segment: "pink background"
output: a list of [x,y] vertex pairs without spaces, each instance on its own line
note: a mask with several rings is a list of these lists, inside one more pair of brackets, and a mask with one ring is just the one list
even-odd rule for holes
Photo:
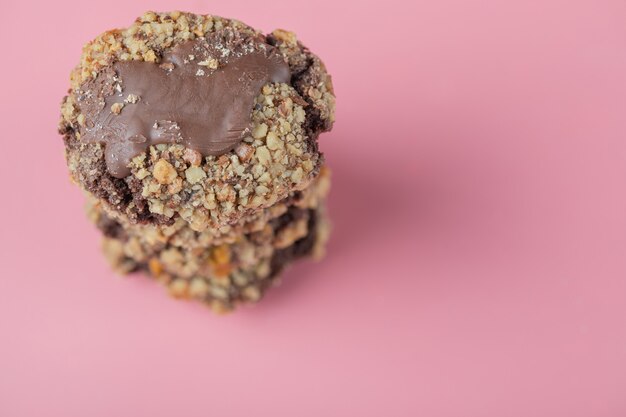
[[[620,1],[332,1],[299,2],[293,1],[107,1],[6,2],[2,8],[3,63],[0,67],[2,125],[0,279],[0,416],[8,416],[499,416],[626,416],[626,2]],[[59,103],[84,43],[105,29],[126,25],[145,9],[181,9],[235,17],[266,30],[283,27],[297,31],[300,38],[324,59],[335,80],[338,105],[336,128],[320,140],[335,175],[330,207],[336,227],[327,259],[319,264],[305,262],[289,270],[283,286],[273,291],[261,305],[220,318],[199,305],[173,301],[156,285],[141,277],[117,279],[100,255],[98,234],[84,217],[82,193],[68,182],[60,138],[56,133]]]

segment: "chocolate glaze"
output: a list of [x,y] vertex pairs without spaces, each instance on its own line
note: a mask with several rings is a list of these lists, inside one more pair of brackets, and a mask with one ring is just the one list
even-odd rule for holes
[[[132,158],[144,152],[150,145],[162,143],[180,143],[205,155],[218,155],[232,150],[250,129],[251,115],[256,99],[263,85],[270,82],[290,82],[289,66],[275,48],[256,39],[227,39],[228,43],[236,43],[225,48],[223,34],[222,38],[198,39],[182,43],[164,53],[159,64],[140,61],[117,61],[111,69],[103,71],[79,92],[78,106],[85,117],[84,141],[104,143],[108,172],[115,177],[122,178],[130,173],[128,166]],[[116,103],[124,104],[120,111],[114,112],[111,107]]]

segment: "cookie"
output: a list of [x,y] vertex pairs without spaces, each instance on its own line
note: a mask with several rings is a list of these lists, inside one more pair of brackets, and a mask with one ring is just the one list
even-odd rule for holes
[[334,119],[334,97],[331,79],[320,59],[299,42],[293,33],[278,30],[266,35],[236,20],[177,12],[160,14],[148,12],[126,29],[105,32],[85,46],[79,65],[71,73],[71,87],[63,102],[60,129],[65,141],[68,166],[72,180],[133,222],[167,224],[181,217],[199,231],[235,223],[287,197],[290,192],[304,189],[318,173],[324,161],[316,143],[320,133],[331,129]]
[[218,312],[227,312],[243,302],[258,302],[267,290],[279,281],[281,272],[294,261],[303,257],[318,259],[323,255],[329,230],[324,207],[322,203],[313,210],[291,206],[285,213],[269,222],[262,229],[241,234],[235,242],[217,245],[197,246],[193,250],[165,243],[148,245],[137,236],[128,235],[121,226],[102,212],[92,214],[99,218],[99,226],[104,227],[105,237],[103,241],[104,253],[113,268],[123,274],[139,271],[143,271],[165,286],[171,295],[177,298],[195,299],[209,305]]

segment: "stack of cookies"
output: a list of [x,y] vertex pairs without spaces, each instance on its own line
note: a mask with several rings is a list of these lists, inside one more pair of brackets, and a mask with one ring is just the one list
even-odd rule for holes
[[228,311],[241,302],[257,302],[289,263],[304,256],[321,257],[329,231],[323,205],[330,185],[329,173],[317,143],[319,133],[330,130],[334,120],[334,98],[331,80],[322,62],[297,40],[294,34],[280,29],[266,35],[238,21],[207,15],[147,12],[126,29],[105,32],[85,46],[79,65],[72,71],[70,91],[63,101],[60,131],[63,136],[70,176],[87,194],[89,216],[104,235],[104,253],[117,272],[126,273],[143,270],[165,286],[174,297],[198,299],[219,312]]

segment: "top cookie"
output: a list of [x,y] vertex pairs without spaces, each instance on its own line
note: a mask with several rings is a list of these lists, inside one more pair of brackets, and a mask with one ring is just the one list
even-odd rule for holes
[[107,31],[85,46],[80,63],[71,74],[71,89],[63,101],[60,131],[64,136],[68,166],[73,179],[86,190],[102,200],[108,209],[123,215],[131,222],[169,224],[178,218],[187,221],[194,230],[202,231],[236,223],[306,187],[319,171],[323,158],[317,147],[318,134],[331,129],[334,118],[334,99],[331,80],[322,62],[297,40],[293,33],[278,30],[267,36],[240,22],[213,16],[176,12],[160,13],[147,12],[127,29]]

